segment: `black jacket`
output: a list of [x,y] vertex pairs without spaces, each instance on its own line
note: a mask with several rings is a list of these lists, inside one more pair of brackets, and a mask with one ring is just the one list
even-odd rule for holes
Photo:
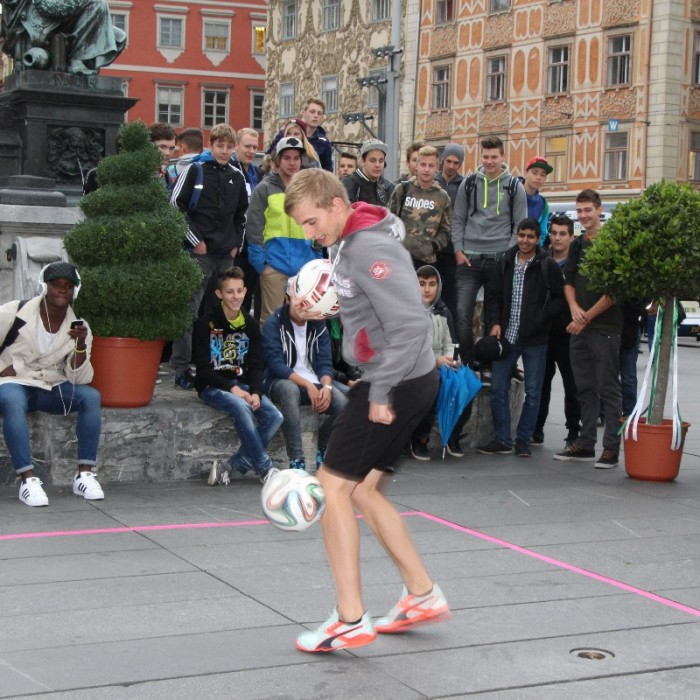
[[206,244],[208,253],[220,256],[226,255],[234,248],[240,248],[244,240],[246,213],[248,206],[248,197],[245,179],[241,172],[229,164],[221,165],[214,160],[202,161],[203,175],[203,185],[198,203],[194,210],[188,211],[197,176],[197,168],[192,164],[178,178],[170,200],[186,215],[188,226],[187,241],[193,247],[203,240]]
[[200,317],[193,327],[192,344],[196,370],[195,386],[199,394],[207,386],[229,391],[234,384],[247,384],[251,393],[262,395],[264,360],[261,331],[258,322],[244,311],[245,324],[239,328],[232,329],[220,305],[217,305],[213,311]]
[[[519,344],[530,346],[548,343],[552,320],[565,310],[566,304],[563,292],[563,280],[561,271],[557,263],[538,246],[535,253],[535,258],[526,270],[520,316],[519,335]],[[496,324],[500,325],[504,336],[509,323],[512,303],[514,266],[518,250],[517,245],[509,249],[495,267],[487,298],[488,315],[492,326]],[[546,280],[542,269],[544,265],[548,266]]]
[[390,181],[383,177],[381,177],[375,182],[368,179],[359,168],[355,172],[350,175],[343,178],[341,183],[345,186],[351,204],[359,201],[388,208],[390,198],[395,186]]

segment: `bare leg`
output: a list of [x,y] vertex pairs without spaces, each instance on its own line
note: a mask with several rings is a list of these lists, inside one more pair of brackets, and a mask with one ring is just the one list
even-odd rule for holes
[[350,622],[361,618],[365,611],[361,593],[359,551],[359,529],[351,499],[353,491],[357,488],[357,483],[332,473],[322,467],[317,475],[325,493],[326,507],[321,523],[325,546],[336,589],[338,613],[341,620]]
[[352,502],[361,512],[377,538],[392,559],[399,570],[408,591],[415,595],[422,595],[431,591],[433,583],[414,545],[404,521],[394,507],[381,491],[380,487],[384,472],[373,469],[364,480],[358,484],[352,493]]

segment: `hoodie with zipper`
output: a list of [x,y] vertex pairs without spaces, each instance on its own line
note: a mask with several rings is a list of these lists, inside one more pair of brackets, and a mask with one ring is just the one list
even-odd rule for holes
[[343,356],[347,363],[362,370],[362,381],[370,382],[369,401],[381,404],[391,404],[391,391],[402,382],[424,376],[436,367],[431,345],[429,322],[422,305],[418,283],[409,253],[402,244],[404,229],[402,222],[384,208],[356,202],[346,224],[335,261],[333,283],[338,296],[343,327]]
[[515,243],[514,237],[518,224],[528,216],[526,193],[522,184],[518,183],[513,205],[514,209],[512,219],[510,208],[510,197],[508,189],[512,177],[506,165],[502,164],[500,174],[490,181],[480,166],[476,173],[475,191],[467,194],[468,177],[464,179],[460,185],[453,208],[451,233],[454,251],[471,251],[477,253],[502,253]]
[[280,176],[276,173],[269,173],[252,192],[246,227],[249,260],[258,273],[262,273],[267,265],[281,273],[290,276],[296,275],[304,264],[321,256],[321,250],[315,250],[306,238],[302,228],[284,212],[285,186]]

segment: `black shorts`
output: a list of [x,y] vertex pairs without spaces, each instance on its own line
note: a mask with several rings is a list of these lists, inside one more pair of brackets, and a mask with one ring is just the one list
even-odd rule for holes
[[392,465],[411,436],[412,432],[423,417],[431,410],[437,394],[439,383],[439,373],[432,369],[428,374],[401,383],[392,390],[391,402],[396,418],[390,425],[371,422],[369,418],[369,383],[360,381],[348,393],[348,404],[335,421],[324,460],[324,467],[342,476],[355,480],[361,480],[374,469],[382,469]]

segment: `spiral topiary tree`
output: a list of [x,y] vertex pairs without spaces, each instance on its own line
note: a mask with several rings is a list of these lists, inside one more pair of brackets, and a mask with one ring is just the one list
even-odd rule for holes
[[156,174],[161,164],[161,153],[150,141],[148,129],[141,121],[124,124],[120,131],[120,153],[103,159],[97,169],[98,189],[82,198],[80,206],[86,218],[67,233],[64,240],[67,252],[79,268],[82,280],[80,295],[75,303],[76,313],[88,320],[95,336],[133,338],[142,340],[175,339],[193,323],[189,300],[202,280],[199,266],[182,250],[187,226],[183,213],[169,204],[168,195]]
[[611,218],[601,230],[594,244],[588,251],[582,267],[589,278],[592,287],[618,301],[637,298],[652,298],[660,300],[664,310],[656,366],[656,382],[653,390],[648,422],[653,425],[662,423],[673,349],[675,299],[700,299],[700,194],[687,183],[679,185],[669,181],[661,181],[647,187],[640,198],[618,205]]

